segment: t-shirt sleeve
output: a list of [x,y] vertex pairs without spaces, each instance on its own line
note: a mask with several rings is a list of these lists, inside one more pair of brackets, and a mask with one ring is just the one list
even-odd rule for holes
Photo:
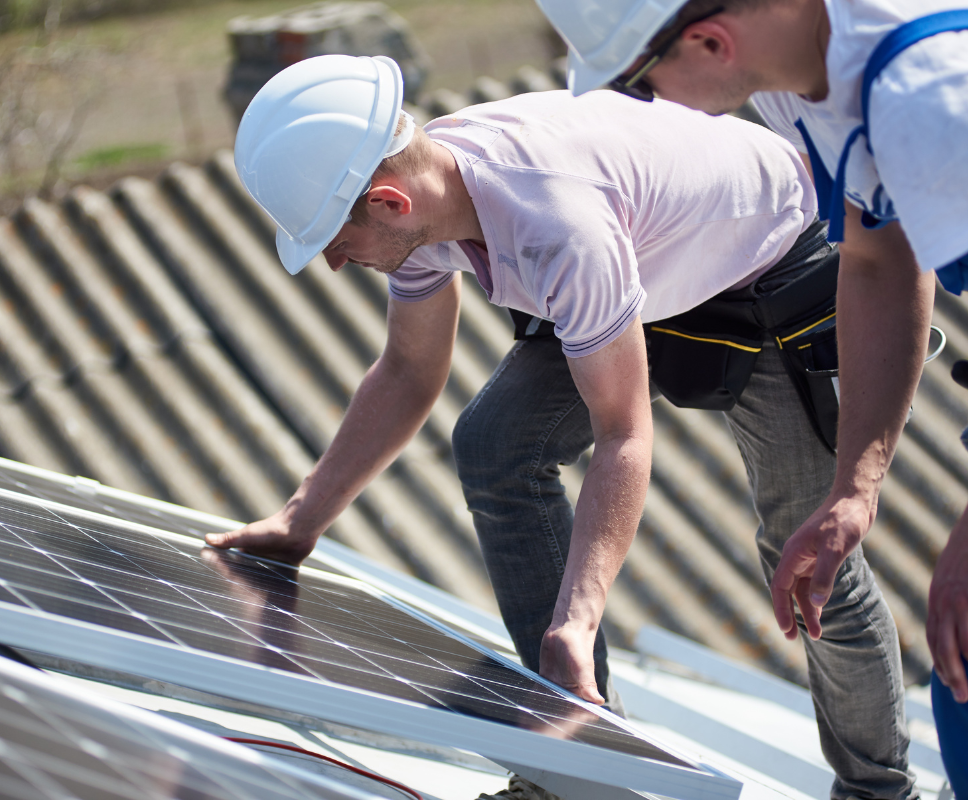
[[567,187],[558,186],[554,180],[547,180],[545,188],[548,196],[544,202],[534,194],[530,200],[540,203],[543,213],[518,214],[517,240],[525,244],[517,250],[517,271],[523,285],[544,318],[553,320],[564,353],[571,358],[592,355],[617,338],[640,313],[645,301],[645,292],[640,283],[637,261],[627,223],[628,211],[621,196],[593,185],[569,183]]
[[417,302],[428,299],[446,287],[454,279],[454,270],[443,265],[440,260],[440,256],[435,246],[424,246],[416,249],[400,268],[389,274],[389,296],[395,300],[402,302]]
[[912,46],[894,59],[873,83],[870,98],[870,142],[880,178],[922,269],[938,269],[968,254],[968,125],[968,35],[968,31],[938,35]]
[[794,104],[793,98],[784,92],[758,92],[751,95],[751,101],[772,130],[787,140],[801,153],[806,153],[807,149],[803,139],[795,124],[800,115]]

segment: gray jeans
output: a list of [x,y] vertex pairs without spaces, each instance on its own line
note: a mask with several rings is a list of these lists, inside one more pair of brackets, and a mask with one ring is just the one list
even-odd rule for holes
[[[574,515],[559,477],[559,464],[573,464],[593,442],[588,411],[574,384],[559,342],[550,337],[517,342],[482,390],[462,413],[453,437],[458,470],[504,621],[526,666],[537,671],[541,637],[550,623],[567,557]],[[899,645],[894,621],[860,548],[845,561],[823,615],[823,638],[815,643],[803,632],[823,752],[837,775],[830,794],[834,798],[916,798],[918,794],[907,760],[908,743]],[[759,357],[750,382],[726,420],[743,456],[760,522],[756,540],[767,581],[771,578],[787,539],[824,500],[834,479],[836,460],[817,437],[775,347],[767,345]],[[600,630],[594,652],[599,689],[614,711],[622,708],[609,679],[605,641]]]

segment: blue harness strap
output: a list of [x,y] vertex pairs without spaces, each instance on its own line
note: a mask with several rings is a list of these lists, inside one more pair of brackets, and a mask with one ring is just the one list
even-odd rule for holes
[[801,119],[797,119],[795,125],[805,142],[813,174],[813,178],[818,200],[818,213],[820,218],[824,220],[831,219],[832,196],[836,202],[837,197],[834,193],[834,182],[821,159],[814,143]]
[[[818,194],[820,217],[831,220],[827,239],[838,242],[843,241],[844,229],[844,201],[846,169],[851,149],[861,134],[866,138],[869,152],[869,101],[872,85],[880,73],[897,55],[918,42],[941,33],[968,29],[968,9],[957,9],[937,13],[913,20],[898,27],[885,36],[871,54],[864,71],[861,95],[863,124],[854,129],[849,136],[840,157],[836,175],[832,178],[820,158],[801,119],[795,124],[804,137],[814,174]],[[937,270],[942,285],[949,291],[957,293],[968,284],[968,253],[962,259]],[[865,225],[873,227],[886,223],[889,219],[880,220],[865,211]]]

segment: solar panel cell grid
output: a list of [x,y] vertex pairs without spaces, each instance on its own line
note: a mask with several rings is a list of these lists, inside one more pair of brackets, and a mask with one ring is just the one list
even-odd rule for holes
[[[5,495],[0,498],[0,562],[7,561],[8,569],[0,569],[0,588],[31,608],[193,649],[443,709],[683,766],[691,766],[566,698],[558,692],[462,640],[448,634],[353,581],[306,570],[299,572],[238,554],[202,549],[200,544],[168,534],[136,531],[60,507],[55,511]],[[11,570],[10,565],[32,567]]]
[[[198,539],[208,532],[217,532],[227,529],[227,524],[186,509],[159,504],[149,499],[118,492],[97,484],[91,485],[80,479],[73,479],[53,473],[40,472],[0,458],[0,488],[38,498],[45,499],[166,531],[178,533]],[[464,631],[464,634],[486,647],[505,649],[491,638]],[[314,568],[345,574],[331,564],[323,564],[320,558],[313,558]],[[512,655],[514,650],[506,650]]]

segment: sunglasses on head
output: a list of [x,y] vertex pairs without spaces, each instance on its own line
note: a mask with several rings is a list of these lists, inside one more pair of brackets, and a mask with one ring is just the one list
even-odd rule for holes
[[724,11],[724,7],[718,6],[705,14],[693,19],[676,24],[675,19],[658,33],[639,57],[645,59],[641,67],[629,74],[620,75],[607,84],[608,88],[625,95],[641,101],[650,102],[655,98],[653,87],[644,79],[648,74],[666,55],[688,26],[704,20]]

